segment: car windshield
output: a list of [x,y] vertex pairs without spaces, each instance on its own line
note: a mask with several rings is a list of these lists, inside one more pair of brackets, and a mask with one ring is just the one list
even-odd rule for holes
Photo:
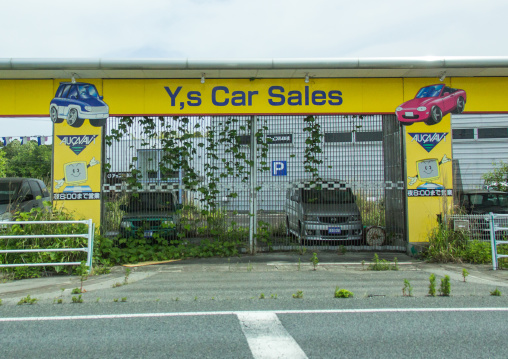
[[90,85],[79,85],[78,88],[78,90],[80,98],[86,99],[91,98],[98,98],[98,94],[94,86]]
[[18,183],[0,183],[0,204],[6,204],[10,203],[14,200],[16,195],[17,195],[20,184]]
[[155,211],[167,211],[172,212],[176,210],[174,203],[173,195],[170,193],[140,193],[138,197],[131,197],[128,204],[127,212],[132,213],[140,214],[147,213]]
[[316,204],[337,204],[354,203],[354,199],[353,195],[350,190],[346,190],[334,189],[333,190],[325,189],[320,190],[314,189],[309,190],[302,190],[302,199],[303,203]]
[[508,208],[508,193],[497,194],[493,193],[489,193],[487,194],[474,194],[470,195],[470,199],[471,205],[478,209],[485,208],[495,207],[499,207]]
[[420,90],[417,94],[415,98],[417,98],[438,97],[444,85],[435,85],[431,86],[428,86],[421,89]]

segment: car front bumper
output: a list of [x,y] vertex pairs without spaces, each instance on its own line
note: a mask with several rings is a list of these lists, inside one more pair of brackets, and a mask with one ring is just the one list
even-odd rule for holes
[[176,237],[178,233],[176,229],[154,229],[138,230],[120,229],[120,236],[124,238],[144,238],[148,239],[161,238],[168,239]]
[[429,111],[417,111],[416,109],[410,110],[404,110],[396,112],[397,118],[399,122],[419,122],[427,120],[430,116]]
[[94,113],[84,112],[83,114],[82,112],[82,117],[86,119],[107,119],[109,115],[108,113]]
[[302,230],[302,239],[310,240],[331,241],[341,240],[346,241],[355,241],[363,239],[363,226],[361,223],[332,225],[326,224],[304,223]]

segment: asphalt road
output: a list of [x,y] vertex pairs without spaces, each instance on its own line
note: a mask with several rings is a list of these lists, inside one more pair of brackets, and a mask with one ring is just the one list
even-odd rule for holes
[[153,358],[157,357],[180,358],[343,358],[351,357],[412,358],[505,358],[508,347],[506,328],[508,317],[506,309],[484,311],[477,309],[462,311],[454,309],[440,309],[412,311],[406,308],[401,312],[395,310],[388,312],[377,310],[339,310],[335,312],[273,311],[240,312],[162,313],[139,317],[121,314],[116,317],[96,315],[85,317],[48,317],[16,318],[21,321],[1,321],[2,334],[0,340],[3,358],[37,357],[42,358]]
[[[505,358],[508,344],[506,328],[508,313],[508,271],[491,271],[487,266],[466,266],[470,274],[465,283],[462,276],[463,265],[433,265],[414,261],[399,254],[400,271],[369,271],[359,255],[337,261],[333,257],[320,252],[320,263],[315,272],[307,258],[271,255],[230,259],[193,260],[133,269],[125,284],[124,268],[115,268],[111,274],[91,277],[83,283],[82,303],[72,303],[71,289],[79,286],[79,277],[53,277],[0,284],[0,344],[2,358],[36,357],[43,358],[146,358],[158,357],[179,358],[301,358],[383,357],[448,358],[470,357]],[[451,279],[451,297],[428,297],[429,273],[436,273],[438,290],[441,277],[448,274]],[[354,298],[338,299],[333,296],[336,286],[353,291]],[[28,295],[39,300],[33,305],[16,305],[19,300]],[[404,279],[412,285],[411,296],[403,296]],[[498,287],[504,295],[497,297],[489,294]],[[302,298],[294,298],[298,291],[302,291]]]

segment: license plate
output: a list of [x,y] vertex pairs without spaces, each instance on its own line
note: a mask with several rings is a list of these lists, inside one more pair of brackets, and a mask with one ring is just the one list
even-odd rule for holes
[[406,112],[405,115],[409,117],[413,117],[414,115],[414,113],[412,112]]
[[147,238],[152,237],[153,237],[153,231],[144,231],[144,237],[149,237]]
[[329,227],[328,230],[328,234],[341,234],[341,227]]

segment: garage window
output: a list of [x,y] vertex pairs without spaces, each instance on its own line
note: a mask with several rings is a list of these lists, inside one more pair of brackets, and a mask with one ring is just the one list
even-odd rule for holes
[[452,138],[455,139],[474,139],[474,129],[453,129],[452,132]]
[[352,134],[349,132],[344,132],[340,133],[325,133],[324,140],[325,138],[325,142],[333,143],[342,142],[352,142]]
[[484,139],[503,138],[508,138],[508,129],[506,128],[479,128],[478,131],[478,139]]

